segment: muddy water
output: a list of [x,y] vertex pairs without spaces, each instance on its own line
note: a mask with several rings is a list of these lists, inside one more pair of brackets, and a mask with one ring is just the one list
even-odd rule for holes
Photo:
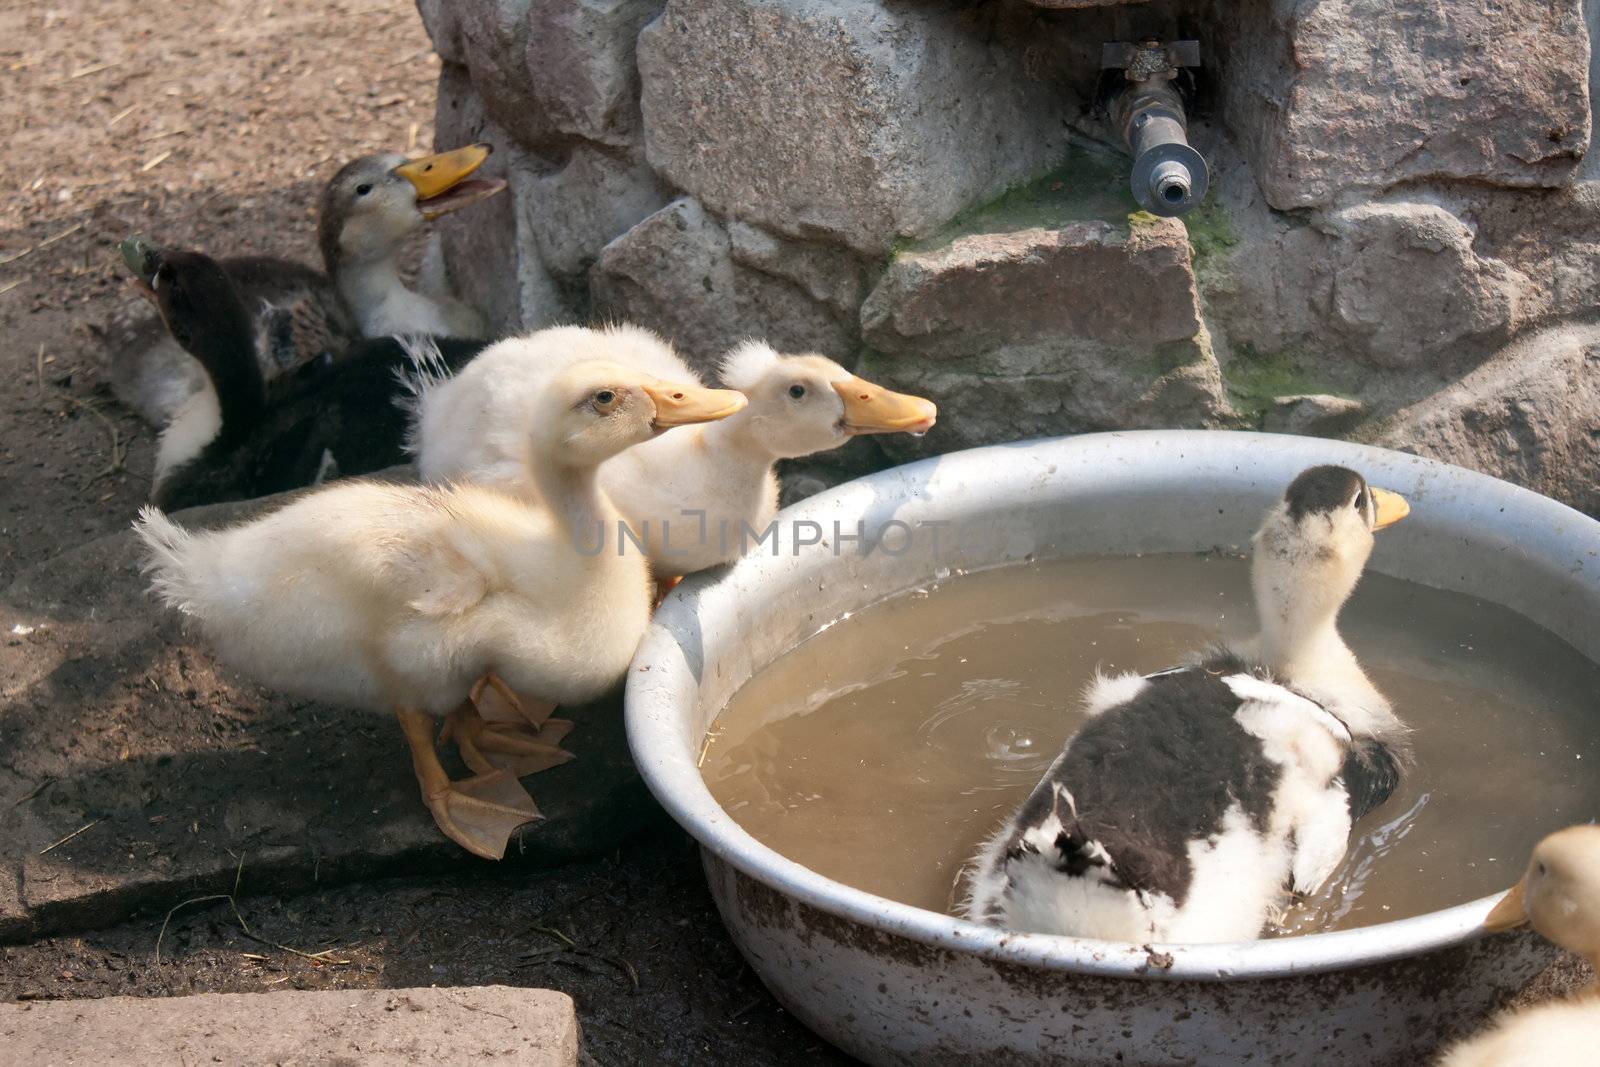
[[[955,912],[962,892],[960,872],[980,842],[1014,810],[1082,720],[1077,696],[1094,671],[1158,671],[1214,639],[1247,637],[1254,629],[1246,561],[1216,555],[1058,561],[972,574],[886,601],[823,631],[744,686],[716,723],[702,768],[713,794],[747,831],[778,851],[837,880],[920,907]],[[1369,573],[1344,611],[1341,629],[1371,675],[1415,730],[1418,766],[1396,795],[1360,824],[1345,863],[1320,895],[1291,911],[1276,934],[1369,925],[1474,899],[1514,882],[1534,841],[1554,828],[1600,816],[1600,669],[1553,636],[1503,608]]]

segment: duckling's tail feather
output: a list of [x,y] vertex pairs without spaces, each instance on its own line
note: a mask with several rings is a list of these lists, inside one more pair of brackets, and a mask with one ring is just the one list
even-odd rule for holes
[[148,554],[142,568],[143,573],[151,576],[152,590],[170,606],[191,615],[202,594],[196,575],[194,552],[196,537],[194,533],[178,525],[156,507],[144,506],[132,527],[146,546]]
[[404,335],[395,337],[410,362],[410,367],[396,367],[395,376],[400,391],[394,398],[395,405],[408,415],[404,449],[409,455],[420,455],[419,426],[421,408],[428,391],[448,381],[453,374],[435,339],[426,335]]

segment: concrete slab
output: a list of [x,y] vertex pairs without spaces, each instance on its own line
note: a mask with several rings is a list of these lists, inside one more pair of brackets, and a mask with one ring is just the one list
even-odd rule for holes
[[56,1065],[121,1063],[338,1064],[356,1067],[474,1061],[481,1058],[545,1067],[572,1067],[578,1059],[578,1027],[572,998],[552,990],[481,986],[456,988],[220,994],[151,999],[130,997],[0,1005],[0,1040],[8,1062]]
[[[420,802],[401,733],[391,718],[290,698],[258,687],[216,664],[199,635],[187,634],[179,616],[148,598],[134,536],[126,532],[97,540],[23,574],[0,598],[0,837],[0,943],[108,924],[143,910],[160,914],[186,898],[241,889],[242,894],[295,891],[343,880],[482,864],[440,835]],[[566,744],[579,758],[525,781],[548,818],[518,831],[503,865],[549,866],[614,850],[632,832],[662,817],[638,779],[627,752],[619,697],[562,713],[578,723]],[[196,509],[179,516],[185,523],[207,525],[231,521],[273,505],[271,500]]]

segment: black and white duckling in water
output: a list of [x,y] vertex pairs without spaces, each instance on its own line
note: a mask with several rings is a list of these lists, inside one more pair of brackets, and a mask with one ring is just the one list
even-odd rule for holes
[[[469,179],[493,149],[483,143],[411,161],[395,154],[362,157],[343,167],[324,188],[319,201],[318,240],[324,263],[324,273],[290,260],[263,256],[218,257],[241,297],[258,333],[293,341],[257,347],[260,375],[270,395],[308,363],[339,359],[362,339],[407,333],[473,338],[484,336],[484,323],[473,311],[452,298],[415,293],[401,282],[396,261],[406,237],[428,222],[493,195],[506,187],[504,181]],[[152,426],[165,427],[199,394],[210,388],[206,377],[158,319],[143,318],[113,330],[106,341],[107,370],[115,396]]]
[[[720,370],[722,385],[745,393],[750,405],[736,416],[689,432],[662,436],[605,464],[600,477],[651,560],[654,574],[666,581],[736,559],[753,537],[760,537],[778,509],[777,461],[836,449],[862,433],[925,432],[935,423],[938,408],[929,400],[890,391],[856,376],[837,363],[818,354],[781,355],[765,343],[751,340],[731,351]],[[419,380],[412,445],[425,481],[465,478],[522,493],[532,492],[518,460],[519,428],[551,378],[565,365],[601,349],[617,361],[681,381],[699,378],[665,340],[642,328],[619,325],[600,330],[563,326],[495,343],[455,376],[424,376]]]
[[385,338],[361,342],[339,363],[309,363],[271,399],[260,371],[262,350],[303,344],[292,322],[250,311],[229,270],[203,253],[161,250],[137,238],[124,242],[124,257],[136,273],[135,285],[156,307],[168,330],[207,377],[209,388],[195,394],[160,434],[150,500],[165,509],[253,497],[312,484],[334,470],[344,474],[368,473],[403,461],[406,415],[389,400],[402,392],[396,373],[410,364],[410,352],[423,346],[445,365],[461,365],[481,347],[480,342]]
[[1401,496],[1368,486],[1358,472],[1320,465],[1297,476],[1254,536],[1251,577],[1262,633],[1238,649],[1209,654],[1194,664],[1142,676],[1098,677],[1085,694],[1089,721],[1075,734],[1020,809],[980,851],[970,883],[967,918],[1007,929],[1143,943],[1221,942],[1255,939],[1295,894],[1310,894],[1330,876],[1346,852],[1353,822],[1389,797],[1407,758],[1406,728],[1361,669],[1335,627],[1338,613],[1358,582],[1379,531],[1409,512]]
[[[329,485],[253,521],[214,531],[184,530],[155,508],[146,508],[136,523],[160,597],[197,622],[222,659],[268,686],[338,705],[397,714],[406,735],[424,801],[443,832],[476,855],[499,859],[511,831],[539,813],[513,773],[484,759],[481,750],[493,746],[537,758],[544,741],[485,726],[466,699],[478,678],[494,675],[515,689],[557,703],[580,703],[597,697],[621,678],[648,621],[652,601],[647,565],[641,555],[616,551],[616,510],[598,484],[599,464],[668,428],[724,418],[744,406],[740,393],[669,382],[615,363],[592,361],[570,366],[552,382],[525,426],[527,476],[541,488],[539,503],[469,484],[434,488],[350,480]],[[434,724],[447,716],[474,778],[452,783],[435,754]],[[566,753],[546,751],[542,767],[559,763]]]
[[[1499,932],[1529,925],[1551,942],[1585,959],[1594,971],[1600,974],[1600,826],[1590,824],[1570,827],[1545,837],[1535,848],[1523,878],[1499,902],[1484,921],[1485,930]],[[1567,998],[1535,1005],[1502,1017],[1487,1032],[1451,1048],[1440,1061],[1440,1067],[1550,1067],[1600,1062],[1600,984],[1598,980]]]

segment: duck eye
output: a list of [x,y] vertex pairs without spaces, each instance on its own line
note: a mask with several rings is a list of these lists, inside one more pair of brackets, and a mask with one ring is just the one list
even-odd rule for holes
[[615,395],[614,391],[607,389],[599,390],[595,395],[595,402],[603,406],[612,404],[615,399]]
[[1538,876],[1542,877],[1546,875],[1547,873],[1546,865],[1541,861],[1536,864],[1536,872]]
[[356,193],[359,196],[366,196],[372,191],[373,185],[366,183],[357,186]]
[[788,390],[788,395],[792,398],[798,400],[806,396],[807,391],[805,386],[797,383],[790,386]]

